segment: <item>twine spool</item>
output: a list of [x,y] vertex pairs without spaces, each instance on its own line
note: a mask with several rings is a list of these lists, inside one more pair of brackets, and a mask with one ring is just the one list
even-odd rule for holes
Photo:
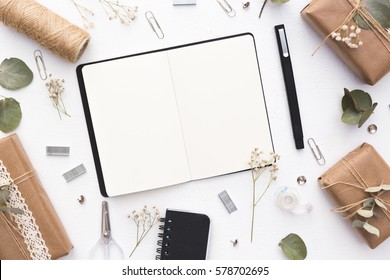
[[72,24],[65,19],[54,13],[45,7],[33,0],[0,0],[0,19],[5,25],[14,29],[18,32],[25,35],[34,40],[50,51],[74,63],[79,59],[87,46],[90,38],[88,33],[84,30]]

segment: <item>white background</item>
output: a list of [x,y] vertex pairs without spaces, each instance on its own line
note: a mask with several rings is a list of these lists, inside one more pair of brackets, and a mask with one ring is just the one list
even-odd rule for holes
[[[269,190],[256,210],[255,241],[250,243],[251,178],[249,172],[245,172],[109,199],[113,236],[128,255],[135,241],[135,226],[126,216],[135,209],[141,209],[144,205],[157,206],[163,213],[166,208],[180,209],[207,214],[211,220],[211,228],[208,259],[268,259],[277,260],[285,258],[278,245],[279,241],[288,234],[293,232],[299,234],[306,242],[308,249],[307,259],[388,259],[390,255],[390,240],[386,241],[375,250],[371,250],[357,233],[339,215],[329,211],[335,206],[317,184],[317,178],[343,156],[365,141],[373,145],[386,161],[390,162],[390,152],[388,145],[390,133],[389,121],[390,114],[389,101],[390,74],[372,87],[361,82],[325,45],[313,58],[311,54],[322,41],[302,18],[300,12],[309,1],[294,0],[280,7],[268,2],[260,21],[258,15],[262,1],[252,1],[249,10],[243,10],[241,0],[229,0],[237,14],[234,18],[228,17],[215,0],[198,0],[196,6],[173,6],[170,0],[122,1],[126,3],[139,5],[138,19],[128,26],[107,19],[97,0],[91,1],[79,1],[95,11],[94,21],[95,27],[89,30],[92,41],[77,64],[246,32],[252,32],[255,37],[275,149],[281,156],[279,177]],[[69,63],[45,50],[37,44],[12,30],[0,25],[0,60],[11,57],[17,57],[25,61],[35,73],[33,83],[24,89],[13,92],[0,88],[0,95],[13,97],[21,103],[23,114],[22,122],[16,130],[37,172],[74,245],[74,249],[63,259],[87,259],[89,252],[100,236],[101,197],[99,190],[75,72],[76,64]],[[325,166],[318,166],[308,147],[299,151],[295,149],[291,128],[286,95],[274,31],[274,25],[285,23],[294,70],[305,139],[313,136],[328,161]],[[359,88],[368,91],[374,100],[379,103],[375,113],[361,129],[341,123],[341,101],[344,87],[351,89]],[[32,53],[38,48],[43,51],[47,69],[54,77],[66,79],[66,89],[63,100],[71,117],[60,120],[48,97],[44,84],[39,78]],[[274,193],[283,185],[297,188],[303,201],[310,201],[315,207],[309,215],[295,216],[278,209],[274,203]],[[40,2],[70,21],[81,26],[82,20],[70,1],[58,1],[40,0]],[[158,228],[154,227],[134,254],[133,259],[154,259]],[[158,40],[143,15],[148,10],[153,11],[165,34],[164,40]],[[71,155],[67,157],[46,157],[45,150],[46,145],[65,145],[71,147]],[[226,189],[239,209],[229,215],[216,194]],[[86,166],[88,172],[68,184],[61,175],[81,163]],[[371,136],[366,129],[369,123],[376,123],[379,132]],[[304,174],[308,180],[304,186],[297,185],[296,178]],[[82,193],[86,198],[86,204],[80,205],[76,200]],[[239,246],[231,247],[231,241],[238,238]],[[160,159],[159,164],[169,164],[169,159]],[[117,125],[125,125],[127,120],[118,120]],[[114,125],[108,133],[117,133]]]

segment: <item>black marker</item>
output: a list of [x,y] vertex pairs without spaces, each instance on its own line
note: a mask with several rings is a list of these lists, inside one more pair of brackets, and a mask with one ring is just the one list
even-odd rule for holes
[[303,149],[304,147],[303,134],[301,121],[298,101],[296,91],[295,83],[294,78],[288,45],[287,40],[284,24],[275,26],[275,30],[279,49],[280,57],[286,89],[289,107],[290,115],[292,126],[296,149]]

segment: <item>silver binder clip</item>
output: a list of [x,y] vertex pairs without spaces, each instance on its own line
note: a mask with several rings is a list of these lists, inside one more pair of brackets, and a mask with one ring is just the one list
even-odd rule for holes
[[38,70],[40,77],[42,80],[46,80],[48,78],[45,65],[43,58],[43,55],[41,51],[39,50],[35,50],[34,52],[34,56],[35,60]]
[[163,39],[164,38],[164,34],[159,24],[154,15],[151,11],[147,11],[145,14],[145,16],[149,23],[152,29],[155,33],[159,39]]
[[326,161],[321,151],[313,138],[309,138],[307,141],[308,144],[311,149],[313,154],[317,161],[319,165],[323,165],[327,162]]
[[234,17],[236,14],[235,10],[234,10],[228,2],[227,0],[217,0],[217,1],[224,10],[230,17]]

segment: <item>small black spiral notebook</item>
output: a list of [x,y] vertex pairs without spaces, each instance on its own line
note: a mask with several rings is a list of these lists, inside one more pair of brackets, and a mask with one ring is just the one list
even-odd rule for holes
[[157,250],[157,254],[156,259],[167,260],[205,260],[207,255],[207,251],[209,235],[210,221],[209,217],[203,214],[180,211],[167,209],[166,211],[165,218],[160,220],[165,223],[159,227],[163,232],[158,234],[160,239],[158,242],[159,247]]

